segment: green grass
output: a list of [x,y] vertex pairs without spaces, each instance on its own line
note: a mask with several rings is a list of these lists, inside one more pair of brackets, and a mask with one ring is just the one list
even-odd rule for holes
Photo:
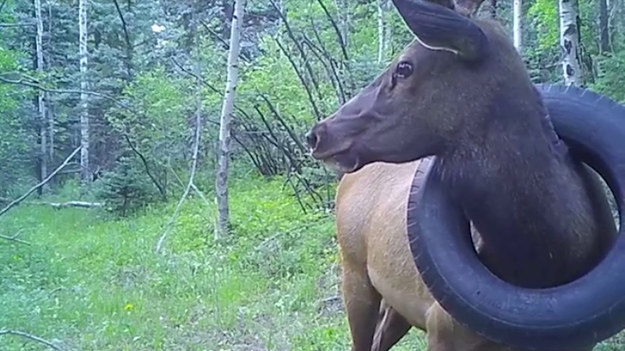
[[[20,237],[32,246],[0,240],[0,328],[22,330],[52,341],[69,350],[349,350],[349,331],[340,298],[338,256],[332,215],[323,214],[303,214],[281,180],[247,180],[234,182],[231,192],[231,206],[234,234],[227,240],[216,242],[213,238],[214,209],[195,197],[186,203],[167,240],[162,254],[155,254],[154,250],[163,227],[173,212],[175,203],[149,208],[130,218],[116,220],[94,210],[76,209],[55,210],[42,206],[21,206],[0,219],[1,234],[10,235],[21,229]],[[45,346],[16,336],[0,335],[0,350],[44,350]],[[414,331],[402,341],[397,350],[423,349],[420,332]]]
[[[73,209],[55,210],[41,206],[21,206],[0,219],[1,234],[10,235],[21,230],[21,238],[30,242],[30,246],[2,240],[0,244],[0,328],[22,330],[52,341],[67,350],[217,350],[301,350],[306,351],[349,350],[350,338],[340,295],[338,255],[332,214],[303,214],[281,180],[244,179],[232,182],[231,207],[234,232],[232,238],[216,243],[213,238],[214,209],[195,197],[186,203],[165,244],[163,254],[155,255],[154,250],[163,228],[173,212],[175,203],[149,208],[130,218],[116,220],[95,210]],[[0,335],[0,351],[45,350],[45,346],[16,336]],[[402,351],[427,349],[421,333],[413,329],[393,350]],[[622,351],[624,343],[618,336],[596,347],[597,351]],[[66,196],[79,196],[71,191]]]

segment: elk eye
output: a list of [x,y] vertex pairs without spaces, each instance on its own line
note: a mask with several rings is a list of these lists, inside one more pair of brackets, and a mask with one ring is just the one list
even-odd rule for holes
[[403,62],[398,63],[394,75],[397,78],[405,78],[409,77],[412,73],[413,71],[413,67],[411,63],[405,61],[401,61]]

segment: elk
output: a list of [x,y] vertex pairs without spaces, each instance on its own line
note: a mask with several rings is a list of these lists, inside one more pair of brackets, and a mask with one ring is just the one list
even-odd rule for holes
[[[588,120],[598,117],[611,123],[576,122],[576,129],[592,127],[606,136],[601,155],[610,154],[610,174],[623,178],[625,159],[621,151],[625,142],[614,138],[625,134],[624,108],[583,90],[566,87],[555,91],[532,84],[522,61],[503,29],[496,21],[469,19],[442,5],[415,0],[394,0],[395,6],[415,38],[389,67],[332,115],[314,125],[306,136],[314,157],[344,172],[337,194],[336,225],[342,263],[342,289],[354,351],[388,350],[413,326],[426,331],[429,351],[514,350],[592,350],[598,339],[625,325],[622,282],[606,283],[607,276],[624,278],[613,268],[625,260],[624,250],[610,252],[617,232],[611,211],[597,176],[573,154],[554,129],[551,118],[580,114]],[[492,284],[493,292],[476,289],[472,295],[460,295],[484,276],[464,277],[417,256],[413,237],[423,236],[437,213],[427,217],[412,216],[413,208],[430,204],[418,199],[428,192],[428,179],[436,179],[475,227],[475,248],[483,265],[495,276],[510,285],[505,295],[501,284]],[[466,271],[461,258],[474,269],[476,262],[453,251],[460,239],[449,240],[454,246],[431,248],[440,258],[447,254],[458,262],[457,271]],[[533,327],[547,321],[564,321],[552,331]],[[523,298],[545,311],[537,313],[516,302]],[[623,196],[621,184],[616,180],[615,195],[619,204]],[[441,218],[454,219],[447,207],[440,207]],[[535,299],[532,288],[544,293],[551,299]],[[552,305],[560,306],[554,316],[545,316]],[[607,300],[598,302],[585,298],[594,294]],[[473,303],[484,310],[466,308]],[[578,334],[581,326],[593,328]],[[488,301],[501,309],[487,308]],[[513,318],[524,322],[511,326]],[[384,315],[377,318],[381,305]],[[584,304],[576,304],[582,295]],[[527,335],[545,335],[533,339]],[[414,261],[422,262],[418,270]]]

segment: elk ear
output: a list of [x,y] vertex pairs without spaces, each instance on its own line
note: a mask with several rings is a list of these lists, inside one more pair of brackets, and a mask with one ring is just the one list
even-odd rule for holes
[[423,0],[392,0],[402,18],[421,44],[430,49],[451,51],[466,60],[477,60],[485,55],[488,41],[485,35],[479,27],[468,18],[457,13],[451,8]]

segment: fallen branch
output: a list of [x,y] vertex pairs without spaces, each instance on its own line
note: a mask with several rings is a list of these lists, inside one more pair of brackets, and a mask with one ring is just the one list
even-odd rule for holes
[[[81,207],[79,208],[100,208],[104,206],[104,203],[94,202],[77,201],[57,202],[30,201],[23,201],[23,204],[34,205],[50,206],[54,208]],[[0,197],[0,202],[10,202],[11,199]],[[61,174],[64,172],[60,172],[57,174]]]
[[34,186],[24,194],[18,198],[7,205],[4,209],[0,210],[0,217],[7,212],[12,208],[17,205],[25,199],[31,194],[35,191],[43,186],[47,183],[61,170],[66,166],[69,162],[80,150],[83,146],[79,146],[66,158],[62,164],[58,167],[43,180],[38,184]]
[[52,349],[59,351],[64,351],[63,349],[58,346],[57,346],[50,341],[26,332],[15,330],[2,329],[1,331],[0,329],[0,336],[3,335],[13,335],[20,336],[27,339],[38,342],[47,346]]
[[151,172],[148,162],[144,156],[135,146],[130,139],[129,135],[127,133],[123,133],[124,137],[132,151],[140,158],[144,166],[146,173],[153,183],[157,188],[162,197],[163,201],[167,201],[167,194],[165,189]]
[[69,202],[57,203],[38,203],[44,205],[48,205],[52,207],[57,209],[70,207],[89,208],[100,208],[104,206],[104,204],[95,202],[95,203],[91,202],[77,201],[67,201]]
[[21,230],[11,237],[0,235],[0,238],[11,241],[13,241],[27,245],[31,245],[31,243],[20,239],[18,239],[18,237],[21,232]]
[[21,85],[37,89],[46,92],[50,93],[69,94],[85,94],[103,98],[116,103],[123,107],[126,107],[119,100],[109,95],[102,93],[92,91],[72,89],[59,89],[49,88],[45,87],[40,84],[32,82],[26,81],[23,77],[19,77],[17,80],[13,79],[9,79],[5,77],[0,77],[0,82],[10,84]]

